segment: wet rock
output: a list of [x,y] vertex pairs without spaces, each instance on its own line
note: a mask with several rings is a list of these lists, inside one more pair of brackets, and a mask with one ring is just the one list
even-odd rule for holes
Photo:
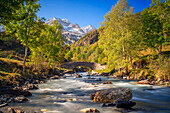
[[126,88],[112,88],[104,90],[100,91],[98,91],[95,93],[95,97],[93,93],[91,96],[92,97],[94,102],[99,103],[112,103],[118,101],[128,101],[132,99],[132,91],[130,89]]
[[16,97],[15,96],[14,101],[20,103],[28,101],[28,99],[23,96],[18,96],[20,97]]
[[90,96],[91,99],[93,100],[95,96],[95,93],[91,93]]
[[164,82],[164,83],[167,87],[169,84],[169,82]]
[[[0,108],[6,106],[8,106],[8,103],[2,103],[4,104],[0,104]],[[1,113],[1,110],[0,112]]]
[[119,74],[121,75],[117,75],[116,78],[119,79],[123,79],[123,74]]
[[41,82],[39,80],[35,80],[31,83],[33,84],[37,84]]
[[105,82],[102,84],[112,84],[112,82]]
[[150,82],[147,78],[146,80],[142,80],[137,82],[137,84],[144,84],[149,85],[150,83]]
[[8,108],[9,113],[27,113],[25,112],[24,111],[12,108]]
[[39,89],[38,86],[39,85],[32,84],[26,83],[28,84],[24,84],[26,85],[21,87],[25,90],[30,90]]
[[60,79],[60,76],[56,76],[58,75],[52,77],[49,79]]
[[109,73],[105,73],[103,72],[99,75],[102,76],[108,76]]
[[16,96],[22,95],[26,97],[27,96],[31,96],[32,94],[28,91],[17,89],[0,89],[0,95],[9,94],[7,95]]
[[76,78],[82,78],[82,76],[78,74],[77,74]]
[[104,107],[112,107],[116,105],[115,103],[105,103],[101,106]]
[[48,110],[46,109],[41,109],[42,112],[46,112]]
[[150,84],[151,85],[155,85],[156,84],[155,81],[151,81]]
[[164,85],[164,82],[162,81],[159,82],[160,85]]
[[40,81],[40,85],[41,84],[45,83],[45,81]]
[[98,110],[95,108],[87,108],[80,110],[81,112],[88,113],[100,113],[99,110]]
[[77,99],[75,98],[71,98],[73,99],[66,99],[67,103],[69,101],[77,101]]
[[98,81],[102,81],[102,79],[100,78],[94,80]]
[[119,108],[130,108],[136,105],[136,102],[128,101],[116,101],[115,104],[116,102],[116,107]]

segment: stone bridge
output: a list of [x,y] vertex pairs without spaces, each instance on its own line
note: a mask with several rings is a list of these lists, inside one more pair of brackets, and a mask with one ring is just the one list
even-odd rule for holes
[[98,63],[90,62],[68,62],[61,65],[62,68],[70,69],[73,69],[79,66],[83,66],[91,68],[93,70],[102,70],[106,68],[106,65],[102,65]]

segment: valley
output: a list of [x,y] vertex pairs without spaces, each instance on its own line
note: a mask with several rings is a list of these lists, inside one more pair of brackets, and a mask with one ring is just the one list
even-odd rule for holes
[[[103,14],[103,20],[97,28],[93,22],[100,18],[93,11],[99,11],[101,15],[101,8],[108,4],[99,5],[100,1],[64,1],[59,1],[47,2],[36,0],[31,1],[27,0],[7,1],[1,0],[0,5],[2,4],[0,18],[0,113],[5,113],[9,112],[14,113],[81,113],[125,113],[129,112],[138,113],[168,113],[170,110],[169,104],[170,82],[170,61],[169,14],[169,1],[153,0],[146,4],[140,11],[136,11],[137,6],[133,7],[129,4],[127,0],[118,0],[107,13]],[[97,16],[91,19],[90,15]],[[141,4],[133,1],[136,5]],[[44,13],[47,20],[42,16]],[[56,10],[49,10],[54,7]],[[42,8],[47,6],[46,10]],[[87,10],[83,8],[92,8]],[[87,3],[92,4],[87,6]],[[85,7],[80,8],[81,5]],[[77,7],[71,7],[75,5]],[[43,7],[41,8],[41,3]]]

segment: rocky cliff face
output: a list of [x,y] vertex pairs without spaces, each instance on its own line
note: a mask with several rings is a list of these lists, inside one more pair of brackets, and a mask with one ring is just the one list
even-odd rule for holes
[[96,29],[91,25],[89,25],[85,27],[80,28],[78,24],[77,23],[73,25],[68,19],[63,19],[52,17],[54,18],[52,18],[45,22],[45,24],[52,25],[53,21],[57,21],[60,22],[63,27],[62,33],[66,39],[66,42],[64,43],[70,44],[77,41],[83,36],[90,31]]

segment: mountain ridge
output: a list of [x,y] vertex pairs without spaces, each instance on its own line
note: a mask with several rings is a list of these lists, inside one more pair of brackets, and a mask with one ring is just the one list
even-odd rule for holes
[[44,23],[49,25],[49,26],[53,24],[53,21],[57,21],[63,26],[62,33],[65,38],[66,38],[66,42],[64,43],[69,44],[70,44],[75,42],[79,40],[81,37],[86,36],[84,35],[88,33],[88,32],[93,30],[96,29],[96,28],[91,25],[88,25],[84,27],[80,27],[77,23],[73,24],[67,19],[64,19],[53,17],[51,18]]

